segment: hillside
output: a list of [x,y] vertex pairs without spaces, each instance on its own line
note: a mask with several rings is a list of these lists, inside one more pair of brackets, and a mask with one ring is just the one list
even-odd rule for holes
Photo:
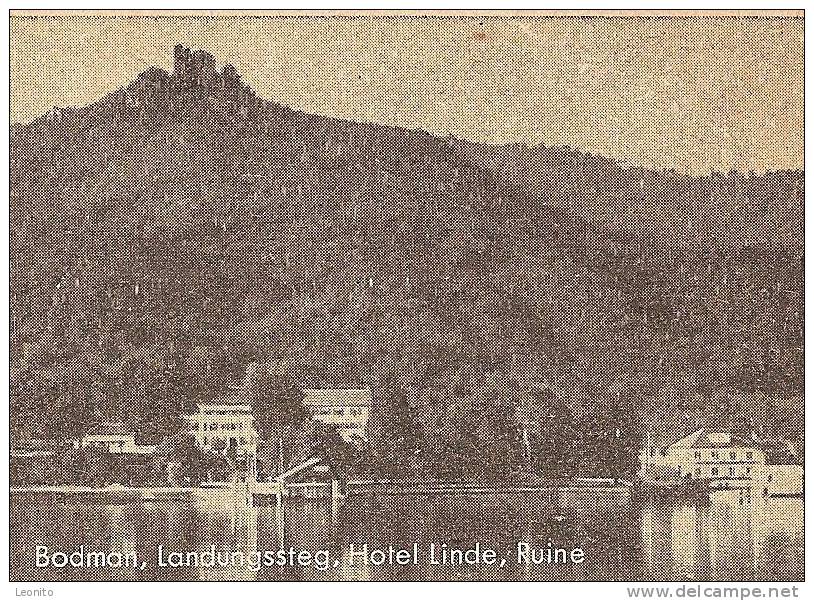
[[[621,169],[608,159],[590,158],[603,169],[573,169],[574,151],[546,148],[543,162],[535,150],[489,149],[420,132],[304,114],[259,98],[228,65],[218,72],[212,56],[178,47],[173,74],[151,68],[126,87],[85,108],[54,110],[30,124],[11,126],[11,286],[12,428],[16,435],[67,435],[83,424],[111,417],[138,423],[157,406],[178,412],[195,396],[209,394],[238,375],[251,358],[280,358],[303,386],[372,383],[377,389],[404,391],[426,437],[437,441],[484,424],[464,425],[464,415],[491,404],[532,416],[536,402],[523,396],[530,387],[552,388],[578,414],[601,407],[610,412],[730,413],[742,401],[769,427],[799,434],[794,420],[772,420],[767,407],[790,402],[802,391],[802,174],[723,179],[748,182],[744,204],[709,179]],[[652,199],[682,199],[686,228],[667,226]],[[500,390],[488,399],[480,392],[489,385]],[[730,212],[713,220],[723,205]]]
[[786,248],[803,248],[803,199],[804,179],[802,171],[777,171],[761,174],[732,171],[726,174],[714,173],[707,176],[693,177],[670,170],[657,171],[623,166],[613,160],[572,149],[512,144],[497,146],[456,140],[453,144],[458,152],[473,163],[493,172],[500,187],[511,189],[519,187],[535,202],[563,208],[610,229],[629,232],[663,247],[690,248],[761,246],[778,246]]

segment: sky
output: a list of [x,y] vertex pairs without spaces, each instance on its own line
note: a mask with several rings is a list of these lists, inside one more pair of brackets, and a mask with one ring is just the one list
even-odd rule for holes
[[304,111],[354,120],[414,128],[481,142],[565,145],[610,157],[627,164],[697,174],[734,169],[759,171],[803,167],[803,18],[714,16],[650,17],[504,15],[476,16],[333,16],[218,14],[199,15],[17,14],[11,19],[11,122],[28,122],[55,106],[83,106],[125,85],[152,65],[172,70],[172,49],[177,42],[212,52],[219,64],[230,63],[261,96]]

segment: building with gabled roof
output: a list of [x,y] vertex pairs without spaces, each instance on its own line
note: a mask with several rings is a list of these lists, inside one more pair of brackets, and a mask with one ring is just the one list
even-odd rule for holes
[[756,441],[727,431],[708,428],[701,428],[662,448],[648,447],[643,450],[642,459],[643,473],[653,475],[660,473],[666,477],[674,479],[714,479],[719,478],[739,480],[752,479],[755,475],[757,470],[766,463],[766,456]]
[[[802,490],[802,467],[791,462],[793,448],[776,440],[762,441],[755,437],[747,437],[724,430],[704,427],[691,433],[666,446],[656,447],[648,443],[641,453],[641,475],[644,480],[706,480],[717,486],[762,486],[764,494],[799,494]],[[777,453],[776,448],[781,448],[786,454]]]

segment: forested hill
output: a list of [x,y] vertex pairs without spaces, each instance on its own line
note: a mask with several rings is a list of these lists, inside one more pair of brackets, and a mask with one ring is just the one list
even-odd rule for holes
[[643,238],[649,238],[664,246],[706,248],[721,245],[737,248],[750,245],[803,249],[803,171],[786,170],[758,174],[733,171],[694,177],[671,170],[651,170],[624,166],[608,158],[570,149],[518,144],[492,145],[455,140],[451,143],[464,157],[494,173],[502,186],[509,188],[520,187],[536,201],[566,208],[607,228],[629,231]]
[[[475,152],[473,145],[414,131],[304,114],[258,98],[229,65],[218,71],[212,56],[178,47],[173,74],[151,68],[126,87],[87,107],[58,109],[11,131],[11,291],[12,422],[13,434],[63,436],[98,420],[115,418],[138,424],[150,415],[178,412],[192,398],[218,390],[255,358],[282,358],[302,386],[372,383],[378,390],[406,390],[428,440],[491,431],[476,449],[488,454],[494,431],[483,420],[534,414],[536,400],[523,396],[531,388],[550,388],[575,412],[591,407],[628,412],[665,405],[696,416],[714,406],[724,414],[744,398],[768,422],[769,405],[798,395],[802,386],[802,306],[801,175],[789,174],[743,179],[751,186],[769,186],[773,195],[764,216],[770,236],[734,238],[729,226],[758,218],[750,206],[733,204],[726,220],[709,219],[725,190],[693,179],[620,169],[604,159],[605,175],[573,175],[571,150],[546,150],[562,166],[556,171],[522,167],[516,172]],[[611,198],[641,209],[629,193],[662,183],[685,204],[688,229],[675,231],[694,243],[664,245],[647,232],[620,230]],[[778,225],[774,207],[791,206]]]

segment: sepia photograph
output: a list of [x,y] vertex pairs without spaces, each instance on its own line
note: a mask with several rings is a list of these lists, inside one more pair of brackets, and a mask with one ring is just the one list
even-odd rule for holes
[[[795,583],[804,581],[804,11],[397,10],[10,10],[9,18],[9,583],[246,581],[507,582]],[[643,586],[627,589],[628,598],[662,596]]]

